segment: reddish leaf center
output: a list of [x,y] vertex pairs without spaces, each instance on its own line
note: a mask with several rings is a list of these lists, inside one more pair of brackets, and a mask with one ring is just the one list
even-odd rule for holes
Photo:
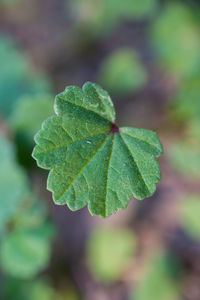
[[119,127],[115,124],[113,123],[111,128],[110,131],[110,132],[114,134],[115,133],[119,133]]

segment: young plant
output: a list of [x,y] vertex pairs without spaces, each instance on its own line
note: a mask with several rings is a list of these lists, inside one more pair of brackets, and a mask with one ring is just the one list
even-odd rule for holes
[[71,210],[77,210],[87,205],[92,215],[98,215],[104,217],[114,214],[117,210],[126,208],[132,196],[138,199],[142,199],[150,196],[156,191],[156,183],[160,181],[161,177],[159,165],[156,158],[163,153],[163,148],[155,132],[147,130],[128,127],[119,128],[115,123],[115,110],[109,94],[99,86],[88,81],[81,90],[79,87],[73,86],[67,87],[64,92],[56,96],[54,109],[56,114],[49,118],[43,123],[42,128],[35,137],[36,145],[33,152],[33,156],[37,161],[39,167],[51,170],[48,179],[47,187],[53,194],[53,198],[56,204],[62,205],[67,204]]

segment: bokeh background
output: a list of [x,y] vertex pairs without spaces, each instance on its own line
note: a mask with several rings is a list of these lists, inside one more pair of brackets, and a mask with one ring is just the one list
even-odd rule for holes
[[[196,0],[122,0],[0,0],[0,299],[7,300],[146,300],[200,300],[200,92],[200,1]],[[51,195],[46,189],[47,171],[39,169],[31,157],[34,144],[33,136],[39,129],[43,120],[53,114],[54,96],[68,85],[82,86],[85,81],[97,82],[110,93],[116,107],[118,125],[139,127],[155,130],[159,135],[166,151],[160,160],[163,178],[152,198],[139,201],[133,199],[126,210],[106,219],[91,216],[86,208],[72,213],[67,207],[54,206]]]

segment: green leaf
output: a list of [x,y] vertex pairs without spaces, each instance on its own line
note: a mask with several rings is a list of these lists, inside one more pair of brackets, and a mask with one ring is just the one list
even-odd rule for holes
[[133,291],[133,297],[130,299],[145,300],[166,300],[179,299],[180,295],[180,289],[178,281],[176,277],[179,272],[179,267],[175,260],[171,257],[165,254],[160,254],[155,257],[149,262],[146,273],[140,282]]
[[138,53],[128,48],[122,48],[112,53],[104,60],[100,70],[99,77],[100,80],[103,85],[110,90],[116,95],[126,95],[139,90],[146,84],[147,80],[147,74],[145,69],[140,61]]
[[15,161],[15,150],[12,144],[0,135],[0,189],[1,193],[0,202],[0,227],[1,227],[14,216],[19,209],[25,199],[29,195],[29,191],[27,179],[23,169],[20,168]]
[[200,240],[200,220],[199,216],[200,208],[200,196],[191,195],[191,196],[186,197],[180,204],[180,215],[182,224],[184,229],[192,238]]
[[33,157],[36,159],[39,166],[45,169],[51,169],[48,179],[47,188],[53,192],[53,198],[56,204],[67,204],[70,209],[75,210],[79,209],[87,205],[92,215],[98,215],[106,217],[116,212],[117,210],[126,208],[132,196],[138,199],[142,199],[150,196],[156,191],[156,183],[161,179],[159,164],[155,158],[161,155],[163,151],[162,146],[157,136],[154,132],[146,130],[127,127],[119,128],[114,124],[115,118],[115,112],[113,104],[107,92],[97,85],[92,83],[86,83],[82,89],[73,86],[65,88],[65,91],[57,96],[55,102],[55,109],[56,115],[51,117],[44,122],[41,129],[35,137],[36,145],[33,152]]
[[2,270],[8,274],[18,278],[25,279],[30,279],[34,277],[39,271],[47,267],[49,262],[50,257],[51,249],[50,241],[52,237],[52,229],[51,225],[46,223],[39,227],[40,228],[15,230],[5,237],[1,243],[0,250],[0,258],[1,266]]
[[198,74],[200,66],[200,38],[199,29],[198,18],[199,17],[195,18],[195,13],[182,3],[174,1],[165,4],[162,12],[159,15],[152,26],[151,33],[151,38],[153,47],[157,58],[163,68],[173,74],[179,77],[184,78],[194,75]]
[[98,281],[102,281],[106,283],[110,283],[120,278],[122,274],[128,267],[132,259],[136,247],[136,243],[134,235],[129,230],[125,229],[101,228],[96,228],[92,233],[89,239],[88,244],[88,249],[87,253],[89,265],[92,272],[94,276]]

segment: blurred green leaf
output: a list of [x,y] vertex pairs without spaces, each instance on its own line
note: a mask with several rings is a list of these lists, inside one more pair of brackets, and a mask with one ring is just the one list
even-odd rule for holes
[[5,165],[6,166],[13,166],[11,165],[15,164],[16,157],[16,153],[14,145],[0,133],[0,161],[1,167]]
[[0,137],[0,191],[1,195],[0,199],[0,229],[5,231],[1,237],[0,252],[0,259],[2,270],[8,274],[20,278],[32,278],[40,270],[47,266],[50,256],[50,243],[54,230],[51,224],[46,222],[46,213],[40,203],[36,201],[35,196],[30,194],[29,185],[25,173],[18,165],[14,158],[15,150],[13,145],[3,137]]
[[28,229],[32,229],[36,228],[36,229],[44,224],[47,218],[47,211],[43,200],[38,198],[33,194],[29,196],[29,197],[24,205],[13,218],[15,229],[19,230]]
[[174,168],[181,174],[189,178],[193,177],[194,178],[200,178],[200,153],[199,142],[194,141],[196,142],[189,143],[185,142],[180,142],[173,145],[169,150],[169,156],[168,156]]
[[106,32],[106,30],[114,28],[118,23],[124,20],[135,20],[147,17],[153,15],[156,9],[158,4],[158,0],[133,0],[135,1],[129,0],[122,1],[120,0],[71,0],[71,8],[74,14],[78,17],[79,21],[89,25],[88,29],[97,33]]
[[187,197],[180,203],[180,211],[182,224],[185,231],[192,237],[196,239],[200,240],[200,220],[199,216],[200,208],[200,196],[195,196],[191,195]]
[[196,139],[197,142],[200,141],[200,119],[192,119],[194,120],[190,120],[187,124],[187,134],[188,136],[194,138],[192,139]]
[[187,81],[182,84],[180,89],[175,96],[175,100],[172,104],[172,107],[173,113],[178,119],[187,120],[196,120],[200,122],[200,78],[199,76]]
[[[34,136],[40,128],[43,121],[53,114],[53,103],[50,95],[42,94],[34,96],[24,97],[18,101],[15,106],[14,111],[10,119],[11,124],[14,131],[17,135],[21,135],[25,137],[28,143],[32,146],[34,142],[33,139]],[[26,112],[30,112],[29,114]]]
[[[118,10],[118,15],[123,17],[121,18],[135,20],[145,18],[152,15],[155,11],[158,5],[158,1],[156,0],[142,0],[144,1],[138,0],[128,0],[122,1],[118,0],[116,4],[116,0],[111,0],[112,5],[110,8],[111,13],[114,6],[116,10]],[[106,1],[105,5],[105,7],[107,3]]]
[[[47,118],[53,114],[53,101],[51,100],[51,96],[47,94],[41,93],[41,94],[29,96],[25,96],[19,99],[19,100],[14,106],[13,112],[9,118],[9,121],[15,135],[15,141],[17,149],[17,153],[18,159],[21,164],[27,168],[32,166],[34,162],[32,158],[31,154],[33,150],[34,142],[34,136],[40,128],[43,121]],[[26,112],[31,112],[29,114]]]
[[24,172],[17,164],[14,159],[14,146],[9,141],[2,137],[0,137],[0,195],[0,228],[13,217],[17,212],[25,199],[30,193],[26,176]]
[[156,189],[156,183],[161,179],[159,164],[156,158],[162,154],[163,150],[162,146],[156,133],[149,130],[127,127],[119,128],[113,124],[115,120],[115,110],[109,94],[99,86],[90,82],[84,84],[82,89],[75,86],[66,87],[65,91],[56,96],[55,104],[54,106],[56,114],[48,119],[42,124],[42,128],[35,137],[36,145],[33,152],[33,157],[37,160],[38,166],[51,170],[48,178],[47,189],[53,192],[53,198],[56,204],[62,205],[67,204],[71,210],[77,210],[82,208],[87,205],[91,214],[106,217],[116,213],[117,209],[125,209],[133,196],[138,199],[143,199],[153,194]]
[[3,239],[0,246],[0,259],[2,270],[8,274],[15,277],[25,279],[30,279],[34,277],[37,273],[47,267],[48,263],[49,263],[51,250],[50,245],[51,238],[53,233],[51,224],[46,223],[39,227],[40,228],[28,229],[14,230]]
[[190,11],[190,9],[179,2],[173,1],[165,5],[163,10],[154,23],[152,27],[151,34],[151,38],[156,55],[162,67],[163,67],[170,72],[181,77],[188,77],[195,74],[199,73],[200,65],[200,29],[194,12]]
[[23,52],[18,49],[12,39],[4,36],[0,36],[0,93],[0,113],[7,116],[13,111],[13,105],[18,99],[24,95],[28,95],[40,93],[49,92],[50,88],[49,81],[48,83],[47,79],[40,75],[35,73],[27,58]]
[[175,300],[180,298],[180,294],[179,283],[176,279],[176,275],[177,271],[176,268],[179,269],[178,265],[176,266],[176,261],[165,254],[161,254],[156,257],[148,264],[146,272],[140,283],[139,282],[133,291],[133,295],[131,299],[136,300]]
[[127,229],[98,228],[91,233],[88,242],[88,246],[87,253],[89,265],[91,271],[96,279],[103,282],[108,283],[112,282],[119,279],[122,274],[129,266],[133,257],[134,253],[136,249],[136,242],[135,237],[133,233]]
[[15,160],[15,148],[10,142],[1,136],[0,139],[0,194],[0,227],[2,235],[1,234],[0,255],[0,261],[2,270],[8,274],[20,278],[31,278],[37,274],[42,269],[46,267],[49,262],[51,245],[50,243],[54,232],[54,227],[46,221],[46,213],[42,205],[31,193],[25,172],[21,169]]
[[147,73],[140,60],[137,52],[129,48],[122,48],[115,51],[108,56],[102,63],[99,75],[99,79],[103,86],[109,90],[115,95],[122,96],[132,93],[139,90],[144,87],[147,81]]
[[38,279],[34,281],[28,282],[30,281],[25,281],[13,279],[10,279],[5,282],[3,291],[4,299],[7,300],[39,300],[37,299],[44,300],[52,300],[57,299],[59,299],[54,297],[56,297],[54,289],[45,281],[41,279]]
[[34,280],[28,281],[12,279],[6,280],[4,284],[3,290],[3,294],[4,300],[56,300],[78,300],[79,298],[77,295],[76,291],[72,286],[67,283],[66,291],[64,290],[56,290],[48,280],[44,278],[40,279],[42,278]]
[[35,282],[25,286],[24,293],[25,297],[27,297],[23,300],[39,300],[37,299],[44,300],[53,300],[55,299],[62,300],[57,297],[56,298],[56,294],[53,288],[48,284],[44,281],[40,280],[35,281]]

